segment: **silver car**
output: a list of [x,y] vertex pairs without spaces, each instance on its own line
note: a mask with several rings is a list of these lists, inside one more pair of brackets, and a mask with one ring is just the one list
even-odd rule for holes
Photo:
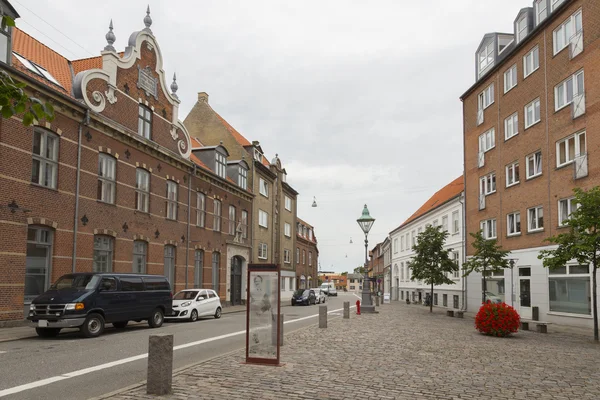
[[316,304],[326,303],[327,295],[319,288],[314,288],[313,290],[315,294],[316,298]]

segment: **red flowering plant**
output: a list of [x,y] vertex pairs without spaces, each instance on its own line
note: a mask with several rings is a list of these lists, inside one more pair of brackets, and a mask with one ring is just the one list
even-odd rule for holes
[[520,316],[514,308],[504,303],[492,303],[488,301],[488,302],[482,305],[475,318],[475,326],[478,331],[485,334],[500,337],[504,337],[517,332],[520,324]]

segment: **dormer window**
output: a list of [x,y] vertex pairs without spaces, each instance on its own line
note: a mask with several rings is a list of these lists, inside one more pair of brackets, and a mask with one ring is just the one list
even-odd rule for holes
[[247,169],[246,169],[241,166],[239,166],[238,177],[238,186],[246,191],[247,187],[247,173],[248,173]]
[[479,76],[481,77],[486,70],[494,64],[494,42],[490,41],[480,52],[478,55]]
[[536,0],[535,5],[535,7],[536,25],[540,24],[547,16],[547,0]]
[[551,10],[552,12],[562,4],[564,0],[551,0]]
[[138,134],[143,137],[147,139],[151,139],[152,123],[152,110],[149,108],[139,103],[138,126]]
[[[37,75],[42,77],[55,84],[61,87],[63,86],[56,80],[53,75],[44,68],[37,64],[27,59],[15,52],[13,54],[19,61],[24,66],[30,71]],[[0,51],[2,51],[2,47],[0,47]],[[4,31],[0,30],[1,31],[4,33]]]
[[517,23],[517,43],[518,43],[524,39],[527,35],[529,26],[528,25],[528,20],[527,15],[524,15]]
[[226,177],[226,163],[227,165],[226,157],[225,155],[217,151],[216,153],[215,151],[215,171],[218,176],[225,179]]
[[254,149],[254,160],[261,162],[262,160],[262,155],[258,149]]
[[[0,62],[11,65],[10,64],[11,59],[10,55],[11,33],[10,27],[7,25],[0,29]],[[0,18],[2,17],[0,14]]]

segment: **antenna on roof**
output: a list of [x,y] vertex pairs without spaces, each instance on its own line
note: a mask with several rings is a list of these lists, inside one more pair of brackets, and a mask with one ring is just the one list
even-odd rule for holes
[[114,42],[116,41],[116,37],[114,33],[113,32],[113,22],[111,18],[109,26],[109,30],[105,36],[107,42],[107,46],[105,46],[104,50],[107,51],[111,51],[116,52],[116,50],[113,46]]

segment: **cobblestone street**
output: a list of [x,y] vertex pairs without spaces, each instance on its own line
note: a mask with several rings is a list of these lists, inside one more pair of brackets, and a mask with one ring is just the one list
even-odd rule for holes
[[[460,319],[447,317],[439,312],[430,315],[425,307],[394,302],[378,308],[379,314],[358,316],[352,311],[350,320],[330,319],[328,329],[319,329],[317,325],[286,335],[282,353],[282,367],[244,365],[244,351],[223,356],[181,371],[173,379],[173,395],[163,397],[174,399],[598,399],[600,391],[600,346],[593,344],[591,337],[568,333],[557,333],[550,328],[550,333],[520,332],[509,338],[486,337],[476,332],[471,318]],[[117,399],[143,399],[156,398],[145,394],[147,388],[143,385],[110,398]]]

